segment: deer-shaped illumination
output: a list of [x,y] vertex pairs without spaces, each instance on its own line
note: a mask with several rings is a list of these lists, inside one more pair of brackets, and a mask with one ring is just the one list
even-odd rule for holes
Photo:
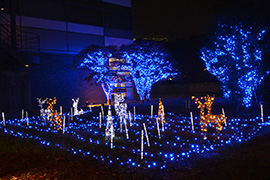
[[[197,98],[194,96],[192,96],[192,99],[195,99],[195,104],[197,104],[199,109],[200,109],[200,117],[201,127],[201,131],[207,132],[207,126],[211,124],[211,126],[215,128],[219,131],[221,131],[223,128],[223,123],[225,123],[225,118],[226,118],[223,114],[213,115],[211,111],[212,105],[215,98],[214,96],[212,97],[211,97],[208,95],[203,97]],[[207,110],[207,114],[205,114],[205,107]]]
[[45,109],[44,111],[43,104],[45,104],[47,100],[47,98],[43,100],[40,99],[42,98],[37,98],[38,104],[38,105],[40,108],[40,115],[44,120],[46,115],[47,115],[47,111]]

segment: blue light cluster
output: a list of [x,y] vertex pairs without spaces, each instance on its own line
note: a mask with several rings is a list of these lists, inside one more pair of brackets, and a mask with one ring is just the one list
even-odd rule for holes
[[[55,146],[70,152],[75,155],[80,154],[98,159],[102,162],[135,169],[140,168],[155,168],[162,169],[179,165],[184,165],[187,160],[191,157],[195,157],[203,155],[206,156],[211,152],[223,146],[234,143],[244,142],[250,139],[263,129],[269,126],[269,117],[264,123],[260,123],[260,118],[246,119],[229,119],[227,122],[228,126],[221,132],[205,133],[200,132],[200,122],[198,117],[194,117],[194,122],[195,130],[192,132],[190,118],[180,115],[176,115],[172,113],[168,113],[166,117],[165,132],[161,132],[161,139],[159,139],[154,119],[147,115],[136,115],[136,121],[133,121],[133,125],[128,130],[130,139],[126,139],[125,130],[121,133],[119,121],[115,121],[114,125],[116,130],[113,149],[110,148],[110,144],[105,139],[105,121],[102,125],[102,128],[99,128],[99,117],[91,114],[85,115],[84,118],[77,118],[73,121],[66,123],[66,130],[64,135],[61,131],[53,130],[49,121],[45,121],[38,117],[30,117],[28,127],[25,121],[18,119],[6,120],[6,127],[1,121],[0,128],[1,132],[17,137],[36,140],[45,146]],[[144,141],[144,159],[140,160],[140,132],[143,128],[142,123],[146,125],[151,146],[149,148]]]
[[178,73],[173,72],[172,65],[170,61],[169,62],[170,57],[168,52],[159,44],[157,44],[151,41],[139,41],[139,43],[135,43],[125,48],[122,53],[122,56],[126,61],[128,65],[125,67],[129,70],[136,87],[137,92],[140,96],[140,100],[150,99],[150,95],[151,89],[153,84],[161,80],[177,74]]
[[114,57],[111,51],[113,51],[112,47],[89,46],[89,47],[79,53],[79,55],[83,57],[84,58],[79,58],[80,62],[78,68],[85,68],[90,71],[89,72],[89,77],[95,78],[97,83],[101,83],[103,89],[106,96],[107,100],[111,100],[111,92],[115,83],[116,83],[117,79],[116,75],[111,69],[109,62],[109,58],[110,58]]
[[259,42],[263,37],[266,30],[259,28],[256,29],[251,27],[247,28],[240,24],[240,25],[229,26],[225,24],[219,24],[219,29],[213,36],[214,41],[210,43],[209,47],[204,47],[200,50],[201,52],[201,58],[205,63],[206,67],[211,74],[217,77],[217,78],[221,83],[221,87],[223,94],[225,98],[230,98],[233,100],[241,100],[243,105],[246,107],[250,107],[252,103],[253,94],[256,89],[262,82],[265,76],[269,74],[269,71],[263,73],[262,67],[261,60],[262,62],[261,52]]

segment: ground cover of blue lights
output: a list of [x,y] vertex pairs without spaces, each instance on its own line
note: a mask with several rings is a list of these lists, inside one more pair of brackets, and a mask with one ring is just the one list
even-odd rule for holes
[[[128,121],[128,129],[129,139],[127,139],[125,129],[120,134],[120,127],[118,117],[113,116],[116,137],[114,140],[113,150],[109,141],[105,140],[106,117],[103,121],[102,125],[99,129],[99,118],[96,113],[90,113],[74,118],[72,122],[68,116],[66,123],[65,133],[63,134],[62,130],[57,131],[51,128],[51,122],[43,120],[38,117],[33,117],[29,118],[29,126],[27,126],[26,119],[12,119],[6,120],[6,127],[1,121],[0,131],[19,138],[24,138],[36,140],[42,145],[49,146],[55,146],[67,151],[75,155],[80,153],[84,156],[89,156],[99,160],[104,163],[134,170],[141,169],[153,169],[179,168],[185,166],[186,162],[198,157],[207,156],[220,148],[233,144],[247,141],[257,134],[264,130],[269,128],[270,122],[270,117],[265,118],[263,124],[260,117],[248,119],[227,119],[227,126],[219,133],[210,128],[208,133],[200,133],[200,127],[199,118],[195,116],[194,121],[195,129],[193,132],[191,129],[190,117],[168,113],[166,115],[165,132],[161,131],[161,139],[159,139],[157,129],[155,117],[151,119],[149,115],[136,115],[136,120],[132,119],[132,127]],[[146,124],[150,143],[150,147],[147,146],[146,140],[144,137],[144,157],[141,161],[141,131],[143,128],[142,123]]]

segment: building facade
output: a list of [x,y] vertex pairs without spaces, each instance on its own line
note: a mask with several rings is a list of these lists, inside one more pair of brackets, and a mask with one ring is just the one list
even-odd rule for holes
[[[72,104],[72,98],[80,98],[79,106],[83,106],[86,101],[90,103],[102,103],[106,102],[106,98],[99,83],[83,81],[87,73],[77,70],[73,65],[74,58],[79,51],[92,44],[102,46],[113,45],[120,46],[124,44],[130,44],[133,42],[131,0],[35,0],[6,0],[2,6],[4,8],[0,13],[12,22],[12,14],[15,14],[15,20],[17,36],[26,32],[34,34],[38,37],[39,44],[37,48],[27,52],[22,48],[17,48],[29,56],[24,62],[24,71],[28,71],[30,75],[31,93],[31,99],[33,108],[37,106],[36,98],[56,97],[59,105],[69,108]],[[133,97],[127,93],[130,99]],[[20,38],[15,39],[18,42]]]

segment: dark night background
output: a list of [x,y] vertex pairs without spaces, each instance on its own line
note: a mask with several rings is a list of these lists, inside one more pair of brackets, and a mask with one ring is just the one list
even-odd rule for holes
[[[270,17],[269,8],[267,5],[267,1],[261,0],[203,0],[205,1],[197,0],[166,1],[162,0],[150,0],[146,1],[142,0],[132,0],[133,20],[133,35],[135,39],[146,38],[165,37],[168,39],[165,43],[166,47],[170,50],[176,61],[182,74],[182,78],[174,81],[175,82],[159,82],[153,85],[156,86],[160,84],[187,83],[202,83],[206,84],[212,82],[218,84],[216,78],[206,71],[203,62],[199,57],[200,53],[199,51],[208,40],[209,36],[214,32],[216,23],[219,17],[226,17],[230,22],[231,17],[236,17],[248,25],[253,26],[261,26],[269,28],[270,22]],[[263,67],[267,70],[270,66],[269,43],[270,45],[269,30],[264,40],[265,49],[262,49]],[[268,92],[270,79],[268,76],[262,86],[265,101],[270,98]]]
[[133,29],[134,37],[139,35],[158,34],[167,35],[177,37],[186,37],[208,33],[211,29],[217,17],[221,15],[233,15],[243,17],[249,17],[253,21],[255,21],[268,24],[270,15],[269,14],[269,8],[267,5],[267,1],[263,0],[203,0],[205,1],[197,0],[190,1],[190,0],[171,1],[157,0],[132,0],[133,20]]

